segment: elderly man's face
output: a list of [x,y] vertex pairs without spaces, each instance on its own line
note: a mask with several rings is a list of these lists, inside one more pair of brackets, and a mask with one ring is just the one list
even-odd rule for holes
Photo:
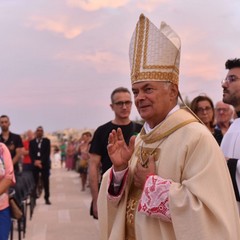
[[163,121],[171,109],[176,105],[176,101],[178,94],[178,90],[177,86],[168,82],[161,82],[148,81],[144,82],[140,82],[132,84],[132,89],[134,96],[135,104],[140,115],[150,126],[152,128],[154,127],[162,121]]
[[233,111],[230,105],[228,104],[226,104],[222,102],[218,102],[216,105],[215,110],[215,114],[217,123],[223,124],[226,123],[224,124],[229,124],[229,123],[233,116]]

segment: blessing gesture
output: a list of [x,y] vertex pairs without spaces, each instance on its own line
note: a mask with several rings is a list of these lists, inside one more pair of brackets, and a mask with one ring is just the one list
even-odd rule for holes
[[134,149],[134,145],[136,136],[131,136],[129,143],[129,147],[126,143],[123,136],[122,130],[119,127],[116,132],[116,130],[112,130],[112,131],[109,135],[108,141],[108,145],[107,147],[108,153],[113,165],[114,171],[121,171],[127,168],[128,166],[128,162],[130,159],[133,153]]

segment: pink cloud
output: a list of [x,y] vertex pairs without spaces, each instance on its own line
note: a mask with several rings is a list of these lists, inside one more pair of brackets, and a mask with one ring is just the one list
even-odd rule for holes
[[61,53],[56,56],[57,59],[61,59],[73,61],[79,61],[90,64],[93,67],[100,73],[115,72],[122,73],[124,74],[129,72],[129,68],[128,59],[123,59],[119,56],[111,52],[103,51],[97,51],[99,52],[85,54],[65,53]]
[[138,8],[144,10],[142,11],[150,12],[154,11],[156,8],[158,6],[163,3],[167,3],[170,1],[168,0],[144,0],[146,1],[137,2],[136,4]]
[[117,8],[125,5],[130,1],[128,0],[91,0],[87,1],[71,0],[67,0],[67,4],[72,7],[78,7],[86,11],[95,11],[104,8]]
[[60,34],[64,36],[64,37],[68,39],[72,39],[80,35],[87,27],[85,26],[75,25],[75,26],[72,24],[66,19],[61,17],[53,18],[49,18],[37,16],[33,16],[30,18],[30,22],[29,25],[39,31],[48,31]]
[[[214,80],[219,74],[219,68],[218,63],[214,64],[214,61],[211,60],[212,56],[210,53],[203,53],[195,52],[192,53],[188,52],[190,53],[185,53],[182,57],[182,61],[181,65],[185,67],[187,67],[185,73],[186,76],[191,78],[196,77],[207,80]],[[212,62],[211,63],[211,64],[208,63]]]

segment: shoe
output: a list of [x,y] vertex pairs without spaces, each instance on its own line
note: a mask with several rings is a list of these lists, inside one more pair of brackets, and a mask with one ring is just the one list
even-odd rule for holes
[[49,200],[45,200],[45,204],[47,205],[51,205],[51,202]]

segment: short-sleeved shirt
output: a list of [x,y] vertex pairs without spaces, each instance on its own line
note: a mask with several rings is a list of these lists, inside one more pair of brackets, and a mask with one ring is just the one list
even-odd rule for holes
[[[30,157],[28,153],[27,155],[24,156],[23,160],[23,164],[31,164],[32,162]],[[24,142],[23,140],[23,145],[25,150],[29,151],[29,140],[25,140]]]
[[126,142],[128,144],[131,137],[131,136],[135,135],[141,131],[142,125],[137,123],[131,122],[127,125],[117,125],[113,124],[111,121],[107,123],[97,128],[97,129],[94,134],[91,144],[89,152],[93,154],[96,154],[101,156],[102,171],[101,174],[103,175],[112,165],[112,163],[109,157],[107,150],[108,140],[109,134],[113,129],[117,130],[117,128],[121,128],[122,131]]
[[[15,183],[15,176],[14,174],[12,161],[10,153],[7,147],[2,143],[0,143],[0,183],[4,178],[9,179],[13,182],[11,183]],[[9,206],[8,199],[8,190],[5,191],[5,192],[0,195],[0,210],[2,210],[8,207]]]
[[60,145],[61,156],[64,157],[66,156],[66,149],[67,147],[65,143],[64,143]]
[[[16,149],[18,148],[22,148],[23,146],[22,140],[20,136],[21,135],[15,134],[10,132],[9,134],[9,138],[6,140],[2,137],[2,133],[0,136],[0,142],[4,143],[8,148],[10,152],[12,159],[15,157],[16,153]],[[18,164],[15,164],[14,166],[14,170],[16,173],[19,172],[19,168]]]

